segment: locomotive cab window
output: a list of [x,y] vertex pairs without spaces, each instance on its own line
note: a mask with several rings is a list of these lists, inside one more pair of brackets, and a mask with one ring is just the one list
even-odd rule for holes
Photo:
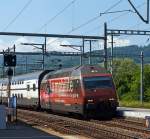
[[113,87],[112,78],[111,77],[107,77],[101,76],[102,77],[98,76],[100,77],[87,77],[83,78],[84,85],[85,89],[89,89],[102,88],[112,88]]

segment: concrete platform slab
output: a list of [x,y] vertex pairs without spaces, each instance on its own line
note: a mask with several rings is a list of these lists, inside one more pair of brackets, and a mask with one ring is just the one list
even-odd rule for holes
[[42,131],[29,126],[30,125],[27,125],[23,123],[19,122],[18,124],[13,124],[13,125],[11,124],[7,125],[7,129],[1,130],[0,131],[0,139],[62,139],[62,138],[46,133]]
[[136,108],[120,107],[118,107],[117,110],[117,114],[120,116],[129,117],[140,118],[145,119],[146,116],[150,116],[150,109],[146,109]]

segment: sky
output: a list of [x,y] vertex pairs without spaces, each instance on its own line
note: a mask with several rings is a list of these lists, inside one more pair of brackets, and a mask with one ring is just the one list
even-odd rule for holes
[[[89,35],[103,36],[104,32],[104,22],[107,22],[108,28],[111,29],[131,29],[150,30],[150,25],[145,23],[133,12],[122,12],[110,14],[110,13],[100,15],[100,13],[106,12],[106,11],[110,12],[126,10],[133,10],[131,6],[127,0],[0,0],[0,31],[7,32],[19,32],[38,33],[61,34]],[[35,51],[32,46],[23,46],[19,43],[29,42],[34,43],[42,43],[45,41],[41,38],[29,37],[18,37],[4,36],[0,36],[0,51],[7,48],[7,47],[11,47],[15,44],[17,48],[17,51]],[[60,46],[62,44],[82,44],[81,40],[64,39],[52,38],[47,38],[47,49],[50,51],[76,51],[73,49]],[[115,46],[125,46],[135,44],[142,46],[150,43],[147,41],[149,36],[119,36],[115,38]],[[133,3],[137,8],[142,16],[146,18],[146,0],[132,0]],[[92,45],[92,49],[103,49],[103,41],[98,42],[94,42]],[[110,42],[110,38],[109,37],[107,42]],[[89,43],[86,43],[87,48],[88,47]],[[108,43],[109,48],[110,44]]]

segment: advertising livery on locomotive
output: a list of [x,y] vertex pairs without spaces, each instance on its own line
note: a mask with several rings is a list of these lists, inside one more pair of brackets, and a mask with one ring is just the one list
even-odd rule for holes
[[[116,107],[118,106],[117,94],[116,93],[115,86],[112,79],[112,75],[105,70],[105,69],[98,66],[85,65],[76,67],[63,69],[56,71],[48,71],[48,70],[40,72],[21,75],[19,76],[13,77],[11,85],[11,96],[15,95],[17,98],[18,106],[29,107],[35,107],[47,109],[54,111],[69,113],[74,113],[79,114],[85,116],[93,117],[98,116],[104,116],[107,114],[113,115],[116,111]],[[2,100],[4,103],[7,99],[7,87],[6,79],[0,81],[0,91]]]

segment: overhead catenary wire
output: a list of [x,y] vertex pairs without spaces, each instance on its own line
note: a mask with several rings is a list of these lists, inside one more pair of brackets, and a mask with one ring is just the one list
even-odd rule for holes
[[[67,34],[69,34],[87,25],[90,23],[91,23],[96,20],[100,17],[101,17],[100,13],[99,15],[94,17],[90,19],[84,23],[74,28],[67,32]],[[106,10],[104,11],[107,12],[114,8],[122,2],[124,0],[119,0],[119,1],[111,6]],[[46,45],[49,45],[58,40],[58,38],[48,44]]]
[[[107,23],[111,23],[115,21],[116,20],[117,20],[123,16],[127,15],[127,13],[128,15],[130,11],[126,11],[126,12],[119,15],[107,21]],[[87,33],[89,33],[93,31],[94,29],[94,31],[103,27],[104,24],[100,24],[102,25],[99,25],[96,27],[86,32]],[[145,6],[145,2],[143,2],[143,3],[137,6],[137,8],[141,8],[144,4]],[[129,28],[133,28],[137,26],[142,24],[143,23],[139,23],[137,24],[132,26]],[[128,36],[127,34],[126,36]],[[81,41],[80,40],[80,42],[81,42]]]
[[105,13],[108,12],[121,3],[123,0],[120,0],[106,10],[105,9]]
[[33,0],[29,0],[19,12],[10,22],[6,25],[2,31],[6,31],[17,19],[24,11],[31,3]]
[[[138,23],[134,25],[129,27],[129,28],[133,28],[132,29],[141,25],[143,23]],[[121,37],[123,36],[117,36],[121,39],[124,39],[128,37],[131,37],[131,35],[124,35],[126,36]],[[144,4],[145,6],[145,2],[143,2],[143,3],[137,6],[137,8],[141,8]],[[143,29],[145,30],[149,29],[147,28],[148,29]]]
[[44,27],[45,29],[45,25],[46,26],[53,21],[67,9],[73,4],[76,3],[74,2],[78,0],[74,0],[69,3],[55,15],[51,18],[38,29],[37,32],[41,31]]
[[[92,22],[96,20],[100,17],[101,17],[101,14],[99,14],[99,15],[94,17],[90,19],[84,23],[76,27],[72,30],[67,33],[70,33],[79,29],[82,27],[83,27]],[[110,7],[106,10],[105,11],[104,13],[108,12],[114,8],[122,2],[124,0],[119,0],[119,1]]]
[[[126,12],[119,15],[107,21],[107,23],[111,23],[115,21],[116,20],[117,20],[122,17],[130,13],[130,11],[126,11]],[[92,29],[86,32],[87,33],[92,32],[94,29],[94,31],[103,27],[104,24],[100,24],[102,25],[97,25],[99,26],[95,27]],[[141,8],[144,4],[145,6],[145,2],[143,2],[143,3],[137,6],[137,8]],[[133,26],[131,27],[137,26],[139,23]],[[140,24],[141,24],[142,23],[140,23]]]

